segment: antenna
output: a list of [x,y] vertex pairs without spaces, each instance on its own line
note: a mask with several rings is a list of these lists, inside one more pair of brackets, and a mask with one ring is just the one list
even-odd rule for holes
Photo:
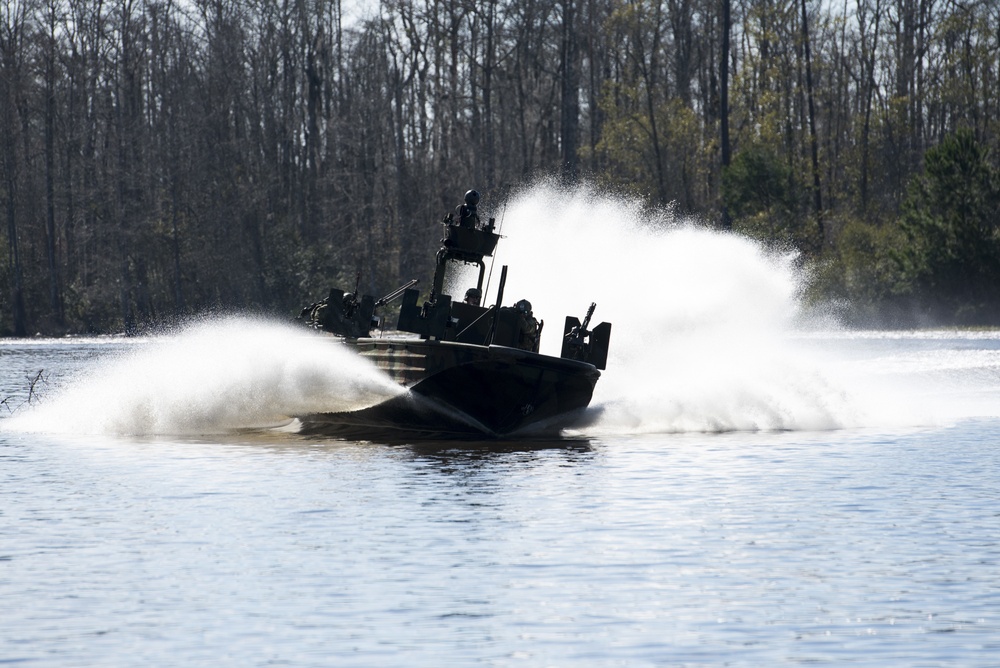
[[[485,288],[483,292],[482,299],[483,303],[485,303],[485,299],[488,293],[489,287],[491,280],[493,267],[495,263],[496,255],[496,251],[495,249],[491,259],[490,269]],[[500,223],[497,229],[497,235],[502,239],[502,227],[507,206],[507,200],[505,199],[501,214]],[[496,244],[499,245],[499,240]]]

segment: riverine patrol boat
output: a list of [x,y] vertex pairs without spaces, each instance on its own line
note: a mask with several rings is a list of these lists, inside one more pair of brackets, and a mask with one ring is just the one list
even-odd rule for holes
[[[477,211],[479,193],[469,190],[462,205],[443,220],[444,233],[428,298],[421,300],[416,279],[378,299],[373,296],[332,288],[326,298],[303,309],[298,320],[311,327],[334,336],[369,360],[409,391],[363,410],[299,415],[300,432],[357,438],[499,438],[552,433],[575,423],[589,404],[608,355],[611,326],[607,321],[589,328],[596,305],[592,303],[583,321],[573,316],[565,317],[560,357],[538,353],[544,322],[537,321],[527,300],[503,307],[507,267],[503,265],[494,305],[481,306],[486,256],[491,258],[500,238],[493,218],[481,225]],[[478,265],[478,282],[459,302],[443,292],[447,271],[455,264]],[[383,319],[375,311],[401,297],[395,332],[385,336]]]

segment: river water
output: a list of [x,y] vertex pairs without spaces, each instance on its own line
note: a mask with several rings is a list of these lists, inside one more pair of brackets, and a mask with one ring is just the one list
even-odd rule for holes
[[555,442],[389,444],[328,440],[272,429],[289,401],[369,402],[391,391],[375,374],[335,355],[327,366],[315,363],[319,343],[278,325],[232,319],[153,339],[0,341],[0,346],[0,574],[0,662],[38,666],[240,665],[756,666],[811,663],[870,666],[1000,666],[1000,332],[802,333],[741,353],[782,362],[765,374],[706,370],[687,395],[635,370],[631,384],[608,369],[595,397],[596,425]]
[[[151,337],[0,341],[0,663],[52,666],[230,665],[235,666],[767,666],[812,663],[860,666],[1000,666],[1000,331],[845,332],[831,325],[829,314],[802,306],[804,279],[795,256],[686,223],[621,198],[542,185],[513,199],[499,217],[498,260],[510,265],[505,304],[529,296],[545,327],[541,352],[558,353],[562,317],[598,302],[595,320],[612,322],[611,353],[590,409],[593,423],[554,442],[378,443],[306,438],[287,425],[290,415],[371,405],[400,391],[377,371],[308,332],[248,317],[216,317]],[[462,294],[469,275],[459,276],[450,294]]]

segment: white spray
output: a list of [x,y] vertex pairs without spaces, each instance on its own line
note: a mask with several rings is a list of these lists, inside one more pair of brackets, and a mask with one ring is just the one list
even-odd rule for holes
[[[797,345],[795,324],[801,316],[799,296],[802,282],[794,254],[770,251],[745,237],[713,231],[689,221],[678,220],[668,211],[650,211],[637,200],[601,194],[587,188],[567,189],[542,184],[516,197],[507,205],[496,263],[510,265],[503,302],[530,299],[536,316],[545,320],[541,352],[558,355],[564,315],[582,317],[591,301],[597,302],[593,325],[603,320],[613,323],[610,358],[591,404],[602,416],[587,433],[828,429],[913,420],[882,400],[876,384],[846,378],[836,363]],[[485,301],[495,300],[495,285]]]
[[118,358],[100,360],[91,373],[77,380],[24,415],[11,420],[5,428],[24,431],[135,435],[220,433],[231,429],[273,426],[286,422],[291,416],[314,412],[352,410],[376,403],[403,391],[372,365],[326,338],[299,327],[231,316],[194,325],[178,333],[135,346]]

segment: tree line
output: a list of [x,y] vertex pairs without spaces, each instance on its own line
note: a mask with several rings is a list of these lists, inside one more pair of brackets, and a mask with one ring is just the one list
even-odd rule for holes
[[348,18],[340,0],[0,0],[0,194],[4,253],[0,259],[0,333],[137,330],[146,323],[213,308],[244,307],[282,312],[308,301],[333,281],[351,285],[357,275],[370,293],[426,272],[440,217],[470,185],[497,196],[542,176],[623,189],[741,233],[796,246],[813,269],[817,297],[843,299],[854,305],[850,313],[907,322],[923,317],[989,323],[1000,317],[998,137],[1000,133],[1000,4],[980,0],[382,0],[360,18]]

